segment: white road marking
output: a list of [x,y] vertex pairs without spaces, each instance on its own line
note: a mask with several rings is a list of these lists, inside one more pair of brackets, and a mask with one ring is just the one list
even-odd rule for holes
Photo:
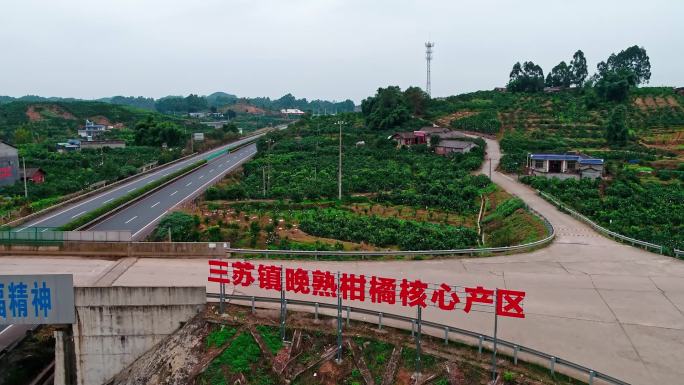
[[204,178],[204,175],[201,175],[201,177],[200,175],[198,179],[200,179]]
[[44,232],[48,230],[50,228],[46,228],[41,231],[42,232]]
[[113,200],[115,199],[113,198],[111,198],[107,200],[102,203],[105,204],[112,201]]
[[129,193],[137,189],[135,188],[133,188],[127,191],[127,193]]
[[0,335],[1,335],[7,331],[15,325],[12,324],[10,325],[8,325],[4,330],[0,331]]
[[73,219],[87,212],[85,211],[83,211],[79,213],[74,215],[75,216],[70,217]]
[[154,208],[156,206],[160,204],[160,202],[157,202],[154,204],[149,208]]
[[190,183],[186,184],[186,188],[187,187],[193,184],[191,183],[193,182],[188,182]]
[[176,195],[175,194],[179,192],[177,190],[170,194],[170,196]]
[[124,223],[127,224],[137,218],[137,216],[135,216],[129,219],[129,220]]
[[213,169],[209,170],[210,174],[212,171],[213,173],[215,169]]
[[166,173],[161,176],[165,177],[168,176],[170,173]]

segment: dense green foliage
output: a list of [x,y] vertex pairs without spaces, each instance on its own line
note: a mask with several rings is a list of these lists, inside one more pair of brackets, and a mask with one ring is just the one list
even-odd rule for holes
[[[366,130],[354,116],[348,116],[348,123],[343,130],[343,195],[382,192],[377,199],[400,204],[435,207],[467,213],[479,209],[475,200],[480,189],[489,185],[487,177],[470,175],[470,171],[477,169],[483,160],[482,145],[467,154],[459,154],[449,157],[436,156],[424,146],[397,150],[392,142],[385,135]],[[335,119],[325,117],[306,119],[284,132],[270,135],[258,144],[260,152],[256,158],[244,166],[244,177],[242,183],[223,189],[214,189],[209,193],[213,197],[238,198],[288,198],[293,200],[331,198],[337,198],[338,147],[337,128],[334,123]],[[355,146],[358,141],[364,141],[365,145]],[[266,144],[268,140],[272,140],[270,147]]]
[[684,190],[680,184],[663,184],[648,182],[644,183],[635,178],[626,175],[619,178],[606,187],[602,195],[599,189],[600,181],[582,180],[568,180],[548,179],[536,177],[525,177],[520,179],[535,188],[549,193],[583,214],[595,220],[602,226],[626,236],[672,248],[684,249]]
[[465,248],[477,245],[477,233],[471,229],[460,227],[382,217],[357,215],[346,210],[330,209],[309,210],[301,213],[300,222],[300,228],[304,231],[313,235],[355,242],[364,242],[379,246],[388,246],[397,245],[403,250],[421,250],[454,249]]
[[393,129],[402,125],[410,119],[410,113],[408,104],[400,88],[396,86],[390,86],[386,88],[379,88],[375,96],[368,97],[362,101],[362,112],[365,118],[366,124],[370,129],[383,130]]
[[173,212],[161,219],[153,235],[153,239],[157,241],[168,241],[169,237],[169,230],[170,228],[171,240],[177,242],[194,242],[199,240],[199,234],[197,230],[197,225],[199,225],[199,219],[198,217],[181,212]]
[[541,91],[544,87],[544,74],[542,68],[531,61],[526,61],[521,66],[520,62],[515,63],[509,75],[509,82],[507,85],[507,90],[514,92],[536,92]]
[[209,348],[217,348],[222,346],[231,338],[237,333],[236,329],[232,327],[227,327],[223,324],[220,328],[213,330],[207,335],[206,340],[206,346]]
[[501,127],[501,123],[498,118],[495,112],[491,111],[483,111],[485,112],[478,113],[474,115],[452,120],[450,124],[452,128],[462,130],[479,132],[487,134],[495,134],[499,132]]
[[167,121],[155,121],[152,117],[148,117],[144,121],[138,122],[135,126],[135,143],[138,145],[150,146],[155,147],[161,147],[163,143],[170,147],[176,147],[185,143],[186,139],[182,129],[177,125]]
[[628,130],[626,126],[626,119],[627,109],[622,105],[618,105],[613,110],[610,115],[606,129],[606,138],[609,143],[616,144],[623,144],[627,141],[628,135]]
[[270,349],[273,354],[275,354],[282,348],[283,344],[278,328],[263,325],[259,325],[255,327],[257,331],[260,334],[266,345]]

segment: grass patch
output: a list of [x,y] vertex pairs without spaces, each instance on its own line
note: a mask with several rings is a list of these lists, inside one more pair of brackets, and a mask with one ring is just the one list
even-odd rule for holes
[[227,341],[235,335],[237,331],[235,328],[229,327],[222,325],[220,329],[212,331],[206,338],[206,346],[209,348],[216,348],[222,346]]
[[283,344],[278,329],[270,326],[258,325],[256,328],[266,344],[273,354],[275,354],[282,348]]

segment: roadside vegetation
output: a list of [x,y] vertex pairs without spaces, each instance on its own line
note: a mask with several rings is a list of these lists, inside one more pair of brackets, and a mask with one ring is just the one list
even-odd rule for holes
[[[505,212],[496,209],[512,198],[493,184],[485,175],[473,175],[482,163],[484,142],[480,139],[475,140],[480,146],[467,154],[456,154],[446,157],[436,155],[425,145],[399,149],[388,137],[392,130],[370,129],[365,117],[356,113],[333,117],[306,117],[285,131],[270,134],[258,142],[259,155],[217,186],[209,188],[199,205],[163,219],[153,236],[155,240],[168,240],[168,228],[172,228],[174,240],[203,240],[215,242],[230,242],[233,247],[307,250],[410,250],[455,249],[486,246],[505,246],[542,239],[547,233],[545,225],[522,205]],[[343,169],[342,200],[338,200],[337,172],[339,123],[343,131]],[[484,199],[484,212],[489,218],[482,226],[485,236],[478,235],[478,217]],[[406,121],[405,125],[416,125],[415,121]]]
[[[467,130],[496,135],[504,153],[499,168],[505,172],[523,174],[528,153],[552,153],[579,152],[606,160],[606,178],[601,181],[550,181],[539,178],[521,178],[523,182],[551,194],[603,226],[624,235],[665,246],[670,253],[673,248],[683,249],[684,187],[684,95],[668,87],[644,87],[651,75],[649,58],[644,48],[634,46],[612,55],[598,65],[596,73],[590,76],[583,53],[577,52],[570,63],[561,62],[544,78],[542,68],[531,62],[516,64],[511,72],[506,91],[482,91],[450,97],[443,100],[431,100],[425,116],[441,124]],[[557,87],[543,92],[544,87]]]

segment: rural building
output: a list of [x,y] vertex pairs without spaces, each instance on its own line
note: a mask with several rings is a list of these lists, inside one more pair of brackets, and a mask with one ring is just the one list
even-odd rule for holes
[[62,153],[72,151],[79,151],[81,147],[81,141],[76,139],[69,139],[67,142],[57,143],[57,152]]
[[603,176],[604,164],[604,160],[587,156],[582,154],[528,154],[526,170],[528,175],[544,176],[548,178],[556,177],[560,179],[600,178]]
[[98,141],[86,141],[80,142],[80,149],[89,149],[112,148],[125,148],[126,144],[124,140],[102,140]]
[[86,119],[86,124],[78,130],[78,134],[81,138],[85,138],[90,140],[103,134],[107,129],[106,125],[97,124]]
[[556,93],[560,92],[566,88],[560,86],[556,86],[554,87],[544,87],[543,90],[544,93]]
[[4,142],[0,142],[0,186],[5,186],[14,184],[20,178],[19,171],[18,149]]
[[404,146],[408,146],[425,143],[425,137],[418,137],[412,132],[397,132],[388,138],[397,142],[398,147]]
[[281,109],[280,112],[283,116],[284,115],[289,118],[291,115],[298,116],[302,116],[306,113],[305,112],[299,109]]
[[422,132],[428,135],[439,134],[445,133],[451,131],[447,128],[430,126],[425,126],[427,127],[423,127],[417,131],[415,132]]
[[680,87],[678,88],[674,88],[675,93],[680,94],[678,95],[684,96],[684,87]]
[[457,139],[455,140],[466,138],[468,137],[464,134],[458,131],[449,131],[441,133],[433,134],[438,137],[442,140],[451,139]]
[[207,112],[189,112],[188,115],[189,117],[196,118],[203,118],[207,116]]
[[453,140],[441,140],[435,147],[435,153],[439,155],[447,155],[453,153],[466,153],[470,152],[473,148],[478,146],[475,143],[467,141]]
[[215,129],[219,129],[223,127],[225,125],[229,124],[229,122],[228,120],[225,120],[221,121],[209,121],[199,122],[204,125],[211,127]]
[[21,173],[22,178],[26,178],[27,180],[32,182],[36,184],[40,184],[44,182],[46,173],[40,168],[27,168],[25,171],[25,176],[23,170]]

